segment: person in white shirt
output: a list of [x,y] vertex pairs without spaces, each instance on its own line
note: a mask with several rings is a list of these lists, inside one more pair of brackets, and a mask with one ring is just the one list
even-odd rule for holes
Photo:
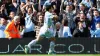
[[67,37],[72,37],[71,31],[69,27],[68,28],[68,23],[67,19],[63,19],[62,23],[63,25],[63,29],[62,34],[63,32],[62,37],[69,38]]

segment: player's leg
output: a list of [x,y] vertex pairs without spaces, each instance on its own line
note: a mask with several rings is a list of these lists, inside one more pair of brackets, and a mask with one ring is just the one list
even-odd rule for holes
[[52,37],[48,40],[50,40],[50,45],[48,54],[55,54],[54,50],[55,44],[55,40],[57,40],[53,37]]
[[32,46],[36,45],[35,44],[43,39],[43,37],[39,36],[37,38],[33,40],[27,45],[25,45],[25,50],[24,50],[26,54],[30,52],[32,50],[30,50]]
[[36,43],[43,39],[44,36],[45,38],[45,34],[44,27],[44,26],[40,28],[42,29],[40,29],[38,37],[30,42],[29,44],[25,46],[25,53],[28,53],[31,48],[31,46],[35,45]]

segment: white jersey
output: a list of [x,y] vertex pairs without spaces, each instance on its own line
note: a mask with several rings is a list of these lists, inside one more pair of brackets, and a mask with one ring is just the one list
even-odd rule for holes
[[39,34],[40,36],[44,37],[48,37],[49,38],[54,36],[54,28],[53,19],[52,21],[53,16],[52,13],[48,12],[45,12],[44,20],[44,24],[41,28]]
[[44,26],[51,27],[53,25],[53,21],[52,20],[53,16],[52,13],[48,12],[46,12],[44,18]]

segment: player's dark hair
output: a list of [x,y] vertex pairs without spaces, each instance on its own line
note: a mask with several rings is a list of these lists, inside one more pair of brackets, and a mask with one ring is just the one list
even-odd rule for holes
[[46,5],[46,11],[50,11],[48,10],[54,7],[51,5]]

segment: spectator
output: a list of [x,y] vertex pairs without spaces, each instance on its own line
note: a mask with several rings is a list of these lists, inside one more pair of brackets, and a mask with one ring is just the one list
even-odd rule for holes
[[68,5],[73,4],[73,1],[71,0],[65,0],[64,4],[65,6]]
[[18,8],[19,5],[17,4],[17,0],[12,0],[12,4],[9,5],[10,9],[9,8],[10,12],[12,11],[15,12],[16,15]]
[[43,11],[45,11],[47,5],[50,5],[52,2],[52,0],[48,0],[44,3],[43,7]]
[[[75,27],[77,30],[79,25],[78,22],[82,21],[80,22],[83,22],[79,24],[82,25],[81,24],[83,25],[83,30],[85,27],[85,32],[86,30],[88,34],[90,29],[91,31],[95,32],[97,30],[96,28],[96,24],[100,22],[100,21],[99,17],[100,19],[99,11],[96,9],[99,9],[100,5],[99,7],[99,1],[97,1],[97,5],[95,4],[96,2],[93,2],[97,0],[9,0],[5,1],[7,0],[2,0],[2,2],[0,4],[0,17],[3,18],[2,16],[10,17],[8,18],[4,18],[10,23],[8,24],[9,26],[11,22],[13,25],[12,21],[15,21],[13,20],[16,14],[17,15],[20,17],[20,27],[18,26],[20,31],[25,34],[22,36],[25,37],[35,37],[35,27],[40,27],[44,24],[42,23],[46,23],[44,21],[44,17],[46,6],[50,4],[53,6],[53,10],[50,12],[54,15],[57,15],[59,18],[57,20],[53,19],[53,23],[57,25],[54,25],[54,26],[56,30],[55,31],[55,35],[57,31],[58,33],[58,37],[68,37],[66,33],[64,36],[64,32],[70,33],[71,30],[70,38],[72,33],[73,34],[74,29],[75,31]],[[63,23],[61,23],[63,19],[64,20],[65,20]],[[64,26],[64,23],[65,21],[66,23]],[[89,36],[89,34],[85,35],[88,36]],[[66,19],[68,21],[67,23],[66,21]],[[9,35],[8,37],[10,37]],[[5,32],[6,34],[6,31]]]
[[96,0],[97,4],[97,8],[100,12],[100,0]]
[[22,31],[25,27],[25,17],[26,17],[25,13],[24,13],[20,11],[18,15],[20,16],[20,31]]
[[83,22],[79,21],[78,23],[78,27],[74,30],[73,35],[74,38],[89,38],[90,37],[90,33],[88,29],[87,31],[87,29],[83,27]]
[[69,38],[67,37],[72,37],[71,31],[69,27],[68,26],[68,20],[67,19],[63,19],[62,23],[63,25],[63,32],[61,33],[63,33],[62,37],[64,37]]
[[34,38],[35,36],[35,23],[31,20],[34,19],[33,16],[33,12],[32,8],[28,8],[27,13],[25,19],[25,32],[23,36],[25,38]]
[[100,18],[99,11],[98,10],[94,10],[93,12],[94,16],[92,21],[91,28],[93,30],[97,29],[96,28],[95,26],[97,25],[95,24],[100,22]]
[[91,30],[91,37],[96,37],[96,38],[100,37],[100,23],[97,23],[96,26],[96,30],[94,31]]
[[59,15],[61,2],[59,1],[61,0],[52,0],[52,3],[51,3],[53,6],[54,10],[57,15]]
[[40,12],[38,12],[37,17],[38,21],[38,25],[41,26],[43,26],[43,21],[44,23],[43,19],[44,20],[43,14]]
[[20,17],[19,16],[15,16],[13,20],[8,24],[5,30],[6,38],[10,39],[13,38],[21,38],[20,34],[18,29],[20,21]]
[[80,3],[79,6],[79,12],[81,12],[81,11],[85,13],[86,15],[88,12],[88,11],[85,5],[86,4]]
[[4,31],[6,27],[7,20],[4,18],[0,18],[0,38],[5,38],[5,35]]
[[7,16],[8,15],[7,10],[5,6],[5,4],[2,4],[0,7],[0,16],[2,17],[3,16]]
[[8,22],[11,22],[14,18],[15,17],[15,13],[12,11],[11,10],[9,17]]
[[36,11],[34,7],[34,3],[30,2],[30,0],[26,0],[26,5],[25,5],[22,3],[20,7],[23,7],[21,8],[20,8],[22,12],[24,12],[25,13],[28,9],[30,7],[34,8],[33,9],[32,8],[33,12],[37,12]]
[[24,11],[23,10],[23,6],[25,6],[25,3],[23,2],[21,2],[20,6],[20,10]]
[[73,11],[71,5],[67,5],[65,10],[63,12],[63,18],[68,20],[68,26],[71,30],[71,32],[72,34],[75,27],[74,20],[75,19],[73,19],[76,13],[77,12]]
[[90,28],[91,21],[89,21],[89,20],[83,12],[82,12],[78,15],[80,16],[75,19],[76,25],[77,26],[79,25],[77,25],[79,21],[82,21],[83,23],[83,27],[88,29],[89,26]]
[[26,0],[20,0],[20,2],[24,2],[25,4]]
[[85,5],[86,7],[91,8],[93,5],[92,1],[88,0],[85,0],[80,3],[86,4]]
[[61,37],[62,37],[62,24],[59,22],[58,21],[55,25],[55,32],[54,30],[55,34],[54,35],[56,38]]

